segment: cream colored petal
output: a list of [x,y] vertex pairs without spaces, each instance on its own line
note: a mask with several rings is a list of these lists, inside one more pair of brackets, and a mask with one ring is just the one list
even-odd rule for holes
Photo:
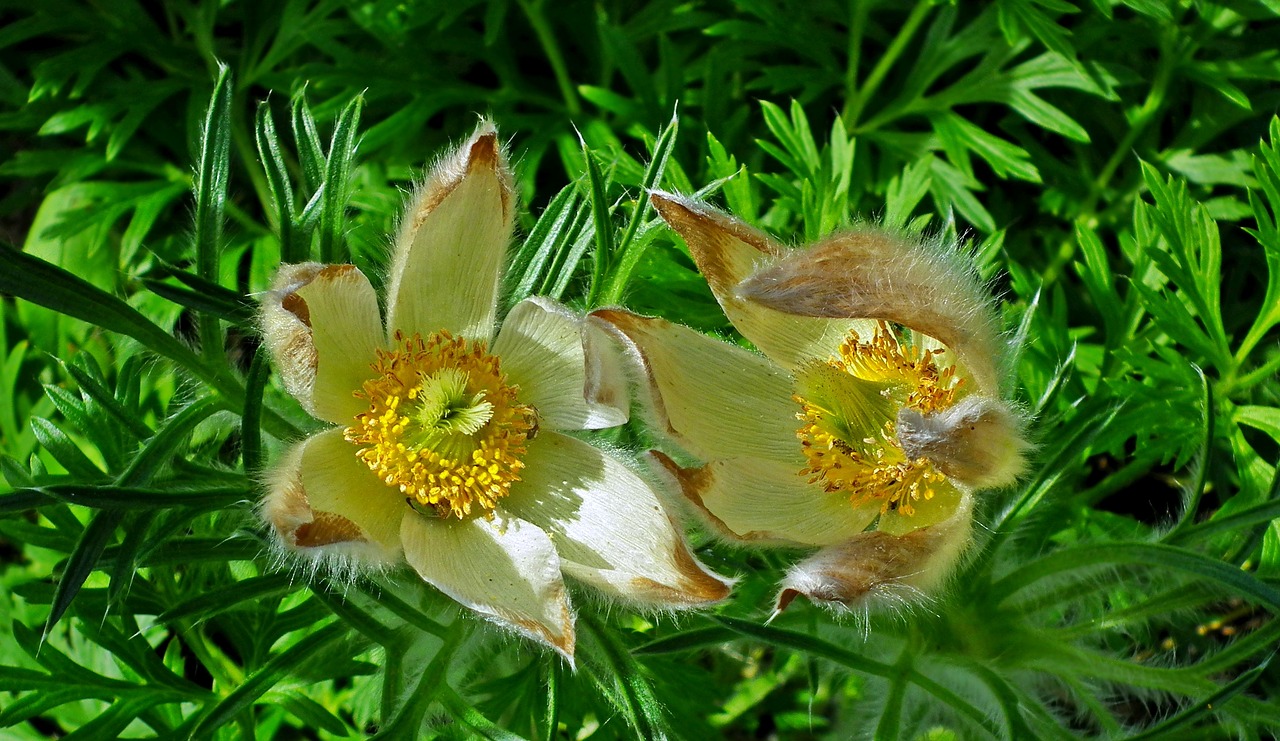
[[412,196],[397,237],[388,284],[388,331],[427,335],[442,329],[455,335],[487,342],[492,339],[497,294],[514,216],[514,196],[507,161],[493,126],[485,121],[463,146],[442,158]]
[[651,195],[652,203],[667,223],[684,238],[694,259],[728,318],[741,333],[767,356],[787,369],[808,360],[824,360],[836,355],[836,350],[852,328],[869,334],[874,325],[859,319],[819,319],[789,315],[743,299],[737,292],[737,286],[754,273],[793,252],[739,220],[698,201],[670,193],[656,192]]
[[540,424],[550,429],[574,430],[607,428],[623,424],[628,420],[630,400],[626,384],[617,359],[608,355],[617,353],[611,343],[590,339],[601,331],[557,303],[548,299],[530,298],[516,305],[507,316],[493,348],[508,379],[519,386],[519,400],[537,408]]
[[910,458],[927,458],[945,475],[975,489],[999,487],[1012,484],[1026,469],[1025,455],[1031,445],[1022,437],[1022,423],[1008,406],[999,400],[975,395],[967,397],[945,410],[927,415],[905,408],[898,412],[896,426],[898,441]]
[[882,319],[895,322],[937,339],[953,350],[976,380],[979,393],[999,397],[1008,348],[1000,333],[998,317],[992,297],[978,276],[971,259],[954,245],[874,228],[862,228],[835,235],[805,250],[797,250],[756,273],[737,287],[739,296],[751,303],[801,317]]
[[546,430],[529,443],[522,478],[502,504],[504,509],[543,528],[550,536],[560,556],[564,572],[616,598],[649,606],[676,608],[703,606],[726,598],[730,591],[728,582],[708,572],[689,551],[682,534],[646,481],[619,461],[587,443]]
[[960,509],[968,500],[968,494],[949,480],[932,483],[930,488],[933,492],[933,497],[913,499],[911,503],[912,511],[910,515],[903,514],[900,508],[891,509],[882,515],[876,526],[877,530],[899,536],[921,528],[931,526],[952,519]]
[[400,518],[411,510],[398,488],[386,485],[355,455],[359,447],[343,439],[342,428],[333,428],[307,439],[302,462],[302,481],[313,508],[334,513],[354,522],[372,539],[388,549],[399,549]]
[[796,596],[803,595],[818,603],[837,608],[900,608],[927,601],[945,585],[970,543],[972,531],[972,497],[965,496],[950,519],[900,535],[878,530],[858,534],[846,542],[827,547],[790,569],[782,582],[775,613],[784,609]]
[[423,579],[463,605],[505,627],[550,646],[572,662],[575,638],[572,612],[560,571],[560,561],[547,534],[529,522],[499,513],[491,519],[476,517],[464,520],[435,518],[423,515],[404,517],[401,533],[407,561]]
[[383,330],[375,292],[362,272],[353,265],[323,265],[316,262],[292,265],[283,265],[262,302],[261,319],[264,342],[286,389],[314,417],[338,424],[346,424],[366,406],[352,395],[372,374],[371,365],[375,359],[375,351],[382,347]]
[[664,320],[640,317],[623,310],[607,309],[592,314],[619,334],[633,361],[642,369],[642,377],[648,393],[641,393],[658,430],[666,432],[691,453],[704,460],[745,457],[761,457],[800,466],[804,460],[796,437],[798,405],[793,399],[793,380],[783,370],[761,356]]
[[327,461],[333,431],[312,437],[293,447],[269,473],[266,492],[259,511],[264,520],[273,527],[281,543],[287,548],[318,558],[332,556],[339,560],[350,559],[363,563],[388,565],[400,561],[399,518],[405,506],[394,507],[385,504],[397,502],[395,498],[382,500],[386,488],[367,469],[356,471],[342,461]]
[[683,468],[657,450],[647,454],[656,471],[662,473],[687,499],[717,533],[729,540],[754,545],[829,545],[844,541],[865,529],[879,514],[879,505],[855,508],[844,495],[825,491],[797,473],[800,466],[792,467],[759,459],[742,458],[716,461],[697,468]]

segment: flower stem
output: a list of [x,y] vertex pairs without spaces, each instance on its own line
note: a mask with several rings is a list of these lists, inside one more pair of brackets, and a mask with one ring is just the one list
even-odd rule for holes
[[579,116],[582,112],[575,88],[557,43],[555,34],[543,13],[544,0],[519,0],[519,4],[530,23],[551,67],[565,104],[567,112],[573,117]]
[[[846,128],[851,131],[856,129],[859,118],[866,104],[877,91],[892,67],[897,61],[927,16],[933,4],[928,0],[919,0],[889,46],[876,64],[858,92],[853,94],[852,87],[842,115]],[[851,71],[846,79],[852,81],[856,71]],[[856,64],[857,60],[851,56],[850,65]],[[852,56],[854,39],[850,41]]]

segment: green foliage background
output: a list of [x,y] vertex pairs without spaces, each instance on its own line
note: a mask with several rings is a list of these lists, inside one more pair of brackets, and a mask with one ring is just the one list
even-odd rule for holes
[[[0,424],[0,733],[7,738],[620,738],[1267,738],[1280,727],[1280,674],[1271,666],[1280,609],[1280,384],[1280,152],[1280,6],[1273,0],[1001,0],[985,3],[688,0],[645,3],[530,0],[177,2],[0,1]],[[481,625],[406,574],[350,584],[275,564],[253,514],[256,471],[310,422],[270,379],[252,327],[254,300],[282,259],[351,260],[376,277],[406,188],[440,147],[469,133],[479,112],[492,116],[513,146],[524,208],[506,298],[553,294],[582,309],[614,302],[733,337],[682,244],[655,217],[642,195],[649,186],[702,194],[785,239],[812,240],[860,217],[971,239],[1023,349],[1016,371],[1039,445],[1032,475],[1016,489],[983,496],[983,541],[946,596],[918,610],[843,622],[801,603],[765,626],[774,583],[795,554],[735,551],[696,540],[709,565],[742,576],[735,599],[712,613],[671,619],[592,603],[581,594],[579,669]],[[614,441],[639,449],[644,431],[629,428]]]

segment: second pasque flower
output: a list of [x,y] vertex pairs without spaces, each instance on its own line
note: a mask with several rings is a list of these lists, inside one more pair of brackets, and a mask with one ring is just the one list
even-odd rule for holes
[[715,532],[736,543],[820,548],[789,571],[779,593],[778,610],[799,594],[832,606],[861,606],[918,599],[941,585],[970,541],[974,491],[1010,484],[1024,467],[1023,422],[1001,389],[1007,346],[998,332],[994,305],[965,255],[948,245],[868,227],[840,233],[806,249],[791,250],[727,214],[681,196],[655,192],[651,199],[661,215],[682,237],[729,319],[763,356],[662,320],[607,308],[594,315],[620,334],[646,381],[651,422],[701,464],[687,467],[657,450],[650,455]]

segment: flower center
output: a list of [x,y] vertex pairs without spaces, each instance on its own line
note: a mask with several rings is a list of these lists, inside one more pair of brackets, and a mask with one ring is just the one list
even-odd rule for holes
[[498,358],[487,353],[482,343],[473,344],[442,331],[428,337],[395,335],[396,344],[390,351],[380,351],[372,367],[378,375],[365,383],[355,396],[369,400],[369,410],[356,415],[355,423],[344,430],[344,438],[360,447],[355,455],[390,486],[397,486],[414,504],[433,507],[439,517],[470,515],[473,505],[488,513],[519,478],[526,441],[536,433],[536,412],[532,407],[518,402],[515,389],[500,371]]
[[907,407],[928,415],[954,405],[959,384],[952,365],[940,369],[935,359],[942,351],[904,344],[889,325],[881,321],[869,342],[863,342],[856,331],[852,331],[838,349],[839,356],[801,369],[797,374],[796,402],[800,404],[798,437],[807,463],[798,473],[829,492],[844,492],[854,506],[880,500],[882,514],[892,509],[908,517],[915,513],[914,502],[934,498],[934,485],[947,479],[927,458],[909,459],[896,438],[895,422],[899,408]]

